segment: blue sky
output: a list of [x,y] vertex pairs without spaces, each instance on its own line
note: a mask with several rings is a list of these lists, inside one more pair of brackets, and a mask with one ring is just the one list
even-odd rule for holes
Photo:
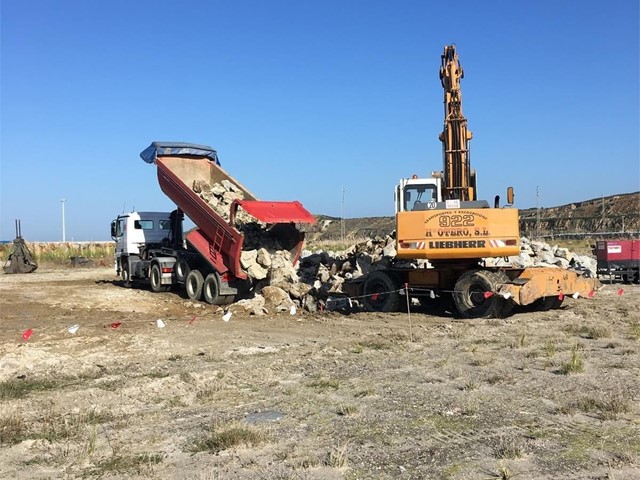
[[455,42],[464,69],[463,108],[472,131],[471,160],[478,173],[479,198],[491,199],[514,185],[518,208],[535,207],[537,185],[543,207],[640,190],[639,91],[639,13],[637,0],[585,1],[321,1],[140,1],[4,0],[0,3],[1,31],[0,239],[14,238],[14,219],[19,217],[27,240],[61,240],[61,198],[65,198],[67,240],[107,240],[110,221],[124,209],[167,210],[174,208],[157,186],[155,168],[139,159],[139,153],[153,140],[193,142],[215,146],[224,167],[262,200],[300,200],[311,212],[340,216],[343,187],[346,217],[393,215],[393,189],[399,178],[441,170],[442,89],[437,75],[443,46]]

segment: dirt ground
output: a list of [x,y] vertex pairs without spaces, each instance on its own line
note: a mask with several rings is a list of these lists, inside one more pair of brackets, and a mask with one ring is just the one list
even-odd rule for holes
[[[120,285],[110,268],[41,270],[29,275],[0,275],[0,478],[32,479],[119,478],[201,479],[607,479],[640,479],[640,287],[636,285],[604,285],[593,300],[567,298],[561,309],[544,312],[521,312],[503,320],[461,320],[418,313],[378,314],[302,313],[232,318],[226,323],[215,307],[193,303],[173,292],[155,294],[147,289],[127,289]],[[75,335],[67,329],[78,324]],[[28,341],[21,336],[31,328]]]

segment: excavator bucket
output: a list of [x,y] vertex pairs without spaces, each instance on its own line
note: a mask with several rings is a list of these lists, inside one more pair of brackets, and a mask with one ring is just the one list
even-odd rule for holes
[[35,271],[38,266],[35,261],[24,240],[21,236],[20,220],[16,220],[16,237],[13,241],[9,255],[3,266],[3,271],[8,274],[17,273],[29,273]]

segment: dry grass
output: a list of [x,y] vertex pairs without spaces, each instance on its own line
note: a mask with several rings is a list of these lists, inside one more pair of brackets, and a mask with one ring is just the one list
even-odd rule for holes
[[113,455],[100,461],[92,468],[85,472],[87,476],[100,478],[109,474],[119,474],[134,473],[147,476],[153,474],[153,466],[159,464],[163,461],[163,455],[156,453],[150,453],[146,452],[133,455]]
[[338,447],[332,447],[327,456],[325,464],[330,467],[337,468],[346,468],[348,465],[348,452],[349,446],[348,442],[347,442]]
[[578,411],[586,413],[593,413],[603,420],[614,420],[618,419],[623,415],[631,412],[631,404],[629,399],[625,398],[623,394],[617,392],[615,393],[608,392],[597,396],[583,396],[571,401],[559,410],[563,413],[572,414]]
[[513,474],[506,464],[501,461],[495,473],[490,473],[486,480],[508,480],[512,478]]
[[241,446],[253,447],[264,443],[267,439],[266,434],[252,427],[240,424],[229,424],[231,425],[213,426],[205,437],[194,442],[192,450],[195,452],[208,451],[212,453],[216,453],[236,447]]
[[562,365],[560,372],[566,375],[576,373],[581,373],[584,369],[584,363],[581,352],[582,349],[579,344],[575,344],[571,350],[571,356],[569,361]]
[[494,455],[499,459],[516,459],[522,457],[524,454],[524,443],[521,438],[514,436],[501,436],[498,440],[494,448]]
[[24,440],[27,429],[23,418],[17,415],[11,415],[9,416],[0,418],[0,445],[11,445],[19,443]]
[[338,415],[343,416],[347,416],[352,415],[358,412],[358,408],[356,405],[350,404],[340,404],[336,412]]
[[322,378],[311,381],[306,385],[310,387],[321,390],[327,390],[329,389],[338,390],[340,386],[339,380],[334,378]]
[[33,392],[40,392],[57,388],[62,385],[60,381],[44,379],[35,379],[15,379],[0,382],[0,400],[21,399]]
[[[115,244],[114,242],[42,242],[27,242],[27,245],[33,256],[36,263],[46,263],[56,265],[68,264],[71,257],[81,257],[98,262],[102,262],[105,266],[113,263]],[[11,244],[0,245],[0,258],[5,259],[8,255]]]

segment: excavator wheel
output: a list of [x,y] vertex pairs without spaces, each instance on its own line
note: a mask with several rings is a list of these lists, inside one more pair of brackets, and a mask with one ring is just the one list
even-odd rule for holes
[[503,272],[484,270],[471,270],[463,274],[457,281],[454,288],[453,297],[456,307],[460,314],[466,318],[488,318],[493,317],[502,318],[508,316],[513,308],[514,304],[501,296],[495,294],[501,284],[508,283],[509,279]]
[[387,312],[398,311],[400,306],[401,298],[399,294],[399,283],[396,278],[382,271],[373,271],[367,277],[365,281],[363,291],[365,308],[369,311],[382,312]]

